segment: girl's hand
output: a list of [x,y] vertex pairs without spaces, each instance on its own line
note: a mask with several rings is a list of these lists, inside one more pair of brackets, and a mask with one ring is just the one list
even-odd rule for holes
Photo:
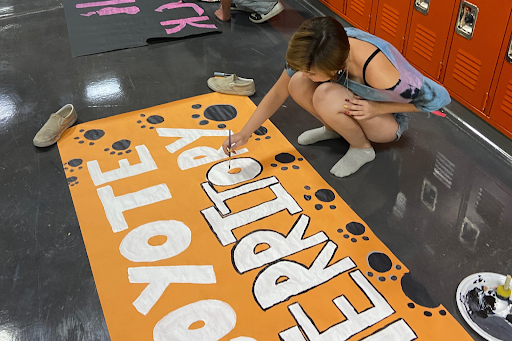
[[[242,146],[248,142],[249,136],[245,136],[240,134],[241,133],[239,133],[231,135],[231,151],[233,154],[237,154],[235,150],[240,148]],[[222,146],[223,149],[225,154],[228,155],[229,153],[229,138],[224,141],[224,142]]]
[[344,114],[348,115],[357,120],[367,120],[372,118],[380,114],[380,103],[378,102],[366,100],[358,96],[354,96],[354,99],[346,99],[346,103],[344,106]]

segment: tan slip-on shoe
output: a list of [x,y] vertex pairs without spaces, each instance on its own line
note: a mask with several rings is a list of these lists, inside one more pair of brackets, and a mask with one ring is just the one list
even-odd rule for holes
[[255,85],[253,79],[249,79],[238,77],[234,74],[227,77],[213,77],[208,79],[208,85],[210,89],[217,92],[227,94],[239,95],[250,96],[255,93]]
[[38,147],[46,147],[51,145],[57,142],[64,131],[73,125],[77,120],[77,115],[73,105],[67,104],[54,114],[51,114],[49,119],[39,131],[36,135],[33,140],[34,145]]

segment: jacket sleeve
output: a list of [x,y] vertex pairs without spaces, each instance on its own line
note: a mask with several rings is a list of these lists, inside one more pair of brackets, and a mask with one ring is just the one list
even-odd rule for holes
[[444,87],[440,85],[428,78],[424,76],[422,88],[420,89],[419,93],[410,103],[414,104],[419,111],[428,112],[436,111],[443,107],[447,105],[451,102],[451,98],[448,92]]

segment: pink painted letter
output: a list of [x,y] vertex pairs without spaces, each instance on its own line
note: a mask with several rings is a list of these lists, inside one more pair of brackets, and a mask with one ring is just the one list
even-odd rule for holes
[[171,29],[166,29],[166,33],[168,34],[172,34],[180,31],[188,24],[192,26],[203,28],[217,28],[215,25],[211,24],[199,24],[195,22],[200,21],[204,21],[209,19],[208,16],[203,16],[199,17],[193,17],[182,19],[165,21],[161,22],[161,25],[164,26],[173,25],[177,25],[177,26]]

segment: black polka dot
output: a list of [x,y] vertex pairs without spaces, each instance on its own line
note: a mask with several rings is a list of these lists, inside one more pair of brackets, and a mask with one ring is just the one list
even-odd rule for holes
[[335,199],[335,195],[334,192],[328,189],[320,189],[315,192],[315,195],[317,199],[323,202],[330,202],[334,200]]
[[93,130],[89,130],[84,133],[84,138],[88,139],[89,140],[97,140],[101,138],[105,135],[105,132],[103,130],[97,129],[91,129]]
[[310,201],[312,197],[309,195],[304,195],[304,199],[307,201]]
[[272,167],[277,167],[277,164],[272,163],[271,166]]
[[77,140],[80,138],[78,137],[73,138],[76,140]]
[[109,148],[105,148],[104,151],[109,151],[110,149]]
[[154,127],[152,126],[150,126],[149,129],[154,129]]
[[330,205],[329,208],[333,210],[337,208],[336,207],[335,205]]
[[198,114],[193,114],[191,117],[194,119],[196,119],[200,117],[200,115]]
[[133,151],[129,149],[125,151],[126,154],[130,153]]
[[337,230],[338,233],[342,233],[343,231],[343,229],[339,228]]
[[122,155],[124,153],[122,152],[118,152],[117,155]]
[[227,128],[226,127],[226,125],[224,124],[218,124],[217,127],[221,129]]
[[265,139],[271,139],[271,136],[266,136]]
[[367,276],[372,277],[373,277],[373,273],[371,272],[367,272]]
[[206,125],[210,122],[207,120],[201,120],[199,123],[199,125]]
[[110,152],[111,155],[114,155],[115,153],[115,151]]
[[301,167],[294,165],[293,164],[292,168],[297,170],[298,169]]
[[163,122],[164,122],[164,118],[162,116],[156,115],[152,115],[146,119],[147,122],[151,124],[159,124]]
[[257,141],[258,141],[262,140],[259,138],[254,139]]
[[76,183],[71,183],[70,186],[74,186],[75,184]]
[[369,237],[365,236],[363,236],[362,239],[366,241],[370,240],[369,239]]
[[216,121],[229,121],[233,119],[237,116],[237,110],[234,106],[227,104],[221,105],[212,105],[208,107],[204,110],[204,117],[211,120]]
[[140,114],[140,117],[145,117],[145,114]]
[[78,167],[79,170],[83,168],[81,165],[80,167]]
[[195,109],[199,109],[203,106],[200,104],[195,104],[191,106],[193,107],[191,108]]
[[303,161],[303,158],[298,158],[298,161]]
[[85,130],[84,129],[80,129],[79,132],[84,132]]
[[83,144],[85,142],[81,140],[82,141],[77,142],[80,144]]
[[378,280],[382,282],[383,282],[387,279],[386,278],[381,276],[377,278],[379,279]]
[[82,165],[83,161],[82,159],[72,159],[68,161],[68,165],[72,167],[76,167]]
[[347,239],[350,237],[348,234],[344,234],[343,236],[346,240]]
[[445,310],[441,310],[439,311],[440,315],[445,316],[446,315],[446,311]]
[[281,153],[275,156],[275,160],[281,163],[292,163],[294,160],[295,162],[295,156],[291,155],[293,154],[285,153]]
[[397,280],[397,277],[395,275],[391,275],[393,276],[390,276],[390,280],[395,281]]
[[90,142],[89,145],[92,145],[90,146],[94,145],[94,142]]
[[395,269],[400,270],[401,270],[401,266],[399,265],[397,265],[396,264]]
[[324,207],[320,204],[316,204],[315,207],[316,210],[320,210]]
[[288,167],[281,167],[281,170],[286,171],[284,170],[288,170]]
[[390,258],[385,254],[380,252],[372,252],[368,257],[368,262],[371,268],[376,271],[381,273],[389,271],[392,267],[392,262]]
[[407,306],[412,309],[413,308],[415,308],[415,304],[413,303],[408,303]]
[[112,148],[115,150],[125,150],[129,148],[131,144],[131,142],[130,140],[122,139],[124,140],[119,140],[117,141],[112,144]]
[[255,134],[261,136],[267,134],[268,130],[264,126],[260,126],[259,128],[254,131]]
[[362,235],[365,231],[365,226],[357,222],[351,222],[346,225],[347,230],[351,233],[355,235]]
[[357,239],[355,238],[351,238],[352,243],[353,242],[357,242]]
[[428,311],[424,311],[424,315],[428,317],[431,317],[432,315],[432,313]]
[[76,185],[80,183],[78,182],[77,180],[74,184]]
[[309,190],[311,189],[310,186],[304,186],[304,189]]
[[77,177],[73,176],[68,178],[67,177],[67,181],[68,183],[75,182],[77,179]]
[[139,123],[139,124],[143,122],[140,120],[138,120],[137,123]]
[[141,128],[145,128],[147,126],[143,125],[142,124]]

